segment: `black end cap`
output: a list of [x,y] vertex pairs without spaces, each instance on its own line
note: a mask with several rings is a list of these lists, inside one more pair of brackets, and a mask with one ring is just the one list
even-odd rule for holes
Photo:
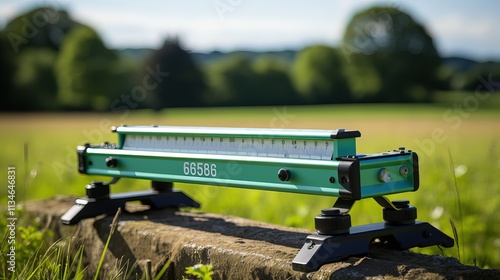
[[332,133],[330,137],[332,138],[330,139],[339,139],[352,138],[356,138],[361,136],[361,134],[359,131],[351,130],[338,129]]
[[413,191],[417,191],[419,188],[419,170],[418,155],[414,152],[412,152],[412,156],[413,174],[413,181],[414,187]]
[[77,151],[78,165],[78,169],[79,173],[83,174],[87,174],[86,169],[87,165],[86,164],[86,151],[90,146],[89,142],[88,144],[87,142],[84,146],[77,146]]
[[341,190],[339,194],[343,197],[355,200],[361,200],[360,171],[360,166],[358,158],[342,158],[340,163],[338,167],[338,181],[342,186],[346,190]]

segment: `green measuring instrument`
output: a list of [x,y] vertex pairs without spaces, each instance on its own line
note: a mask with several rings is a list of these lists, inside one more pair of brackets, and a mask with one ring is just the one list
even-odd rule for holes
[[[306,243],[293,262],[294,269],[305,271],[315,270],[322,264],[338,260],[354,254],[366,253],[371,242],[384,236],[391,236],[398,243],[404,243],[414,231],[432,232],[432,237],[418,238],[407,244],[400,244],[400,248],[435,245],[453,246],[453,240],[428,224],[416,221],[416,209],[405,201],[391,202],[382,196],[418,190],[419,184],[418,158],[416,153],[402,147],[391,151],[373,154],[359,154],[356,150],[356,138],[361,136],[359,131],[341,129],[329,130],[260,129],[250,128],[193,127],[157,126],[119,126],[111,129],[119,136],[116,144],[105,143],[96,145],[77,146],[79,173],[110,176],[114,179],[109,183],[93,182],[86,186],[87,197],[78,199],[75,204],[61,219],[64,224],[73,224],[82,219],[106,213],[114,213],[118,207],[124,207],[127,201],[137,200],[154,208],[175,207],[199,207],[198,203],[183,193],[172,188],[172,183],[180,182],[329,196],[338,197],[332,208],[324,209],[321,215],[316,216],[315,221],[318,234],[307,237]],[[373,197],[384,209],[383,215],[385,222],[360,229],[351,226],[348,212],[356,200]],[[132,193],[110,194],[110,186],[121,177],[152,180],[152,190]],[[335,249],[325,241],[333,239],[338,243],[356,242],[343,250]],[[394,230],[410,232],[396,234]]]

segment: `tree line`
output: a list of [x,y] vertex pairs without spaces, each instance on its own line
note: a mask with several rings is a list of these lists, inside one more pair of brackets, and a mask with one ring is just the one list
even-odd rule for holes
[[472,91],[478,89],[478,76],[484,75],[494,80],[500,78],[500,64],[493,62],[470,64],[458,59],[452,63],[444,63],[437,51],[434,42],[424,26],[417,22],[407,13],[393,7],[371,7],[355,14],[347,26],[340,46],[313,45],[298,51],[292,61],[270,55],[262,55],[255,58],[239,54],[223,55],[217,59],[204,63],[195,60],[178,38],[167,38],[162,46],[145,59],[128,57],[106,47],[96,30],[72,19],[67,12],[42,6],[12,19],[0,33],[0,87],[3,94],[0,111],[40,111],[47,110],[112,111],[125,105],[130,109],[149,108],[157,110],[174,107],[277,105],[302,104],[322,104],[364,102],[404,103],[411,102],[433,102],[433,92],[451,90]]

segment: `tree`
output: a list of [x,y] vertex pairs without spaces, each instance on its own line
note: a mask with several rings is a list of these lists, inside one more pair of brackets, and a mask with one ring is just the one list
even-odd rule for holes
[[9,45],[5,37],[0,33],[0,73],[2,73],[0,76],[0,88],[2,93],[0,95],[3,101],[4,102],[0,102],[0,110],[12,109],[13,103],[13,83],[14,63],[12,60],[13,55],[10,50]]
[[0,33],[0,66],[2,74],[0,81],[4,103],[0,107],[4,110],[34,110],[57,109],[58,107],[55,97],[57,93],[57,86],[54,71],[57,53],[66,34],[79,24],[71,19],[67,13],[50,7],[40,7],[27,12],[11,20]]
[[299,52],[293,67],[293,79],[296,89],[306,102],[311,103],[336,103],[349,101],[349,94],[343,71],[343,64],[341,56],[338,51],[331,47],[318,45],[307,47]]
[[249,99],[255,99],[253,95],[256,91],[257,80],[257,76],[252,66],[251,60],[241,55],[230,55],[213,64],[208,70],[208,80],[210,88],[210,92],[207,103],[211,105],[240,105],[247,104],[248,101],[253,102]]
[[149,86],[150,90],[145,102],[146,106],[157,110],[169,107],[194,107],[203,105],[203,94],[205,93],[206,87],[203,74],[192,59],[190,54],[183,48],[177,39],[167,39],[161,48],[154,53],[147,62],[144,75],[151,75],[152,70],[155,73],[158,79]]
[[106,48],[99,36],[92,28],[85,26],[80,26],[72,31],[67,37],[63,43],[57,64],[56,72],[59,89],[59,100],[69,108],[78,109],[85,109],[106,110],[110,108],[110,102],[117,94],[117,82],[114,72],[116,63],[118,58],[114,52]]
[[453,80],[452,80],[456,90],[481,91],[498,92],[500,89],[500,70],[500,63],[496,62],[489,61],[487,62],[483,62],[477,63],[467,71],[458,72],[453,75]]
[[234,54],[220,60],[211,65],[207,70],[210,89],[208,104],[217,106],[224,105],[242,106],[265,105],[274,105],[293,104],[297,103],[296,94],[286,69],[288,65],[284,62],[271,56],[264,56],[252,60],[241,54]]
[[16,56],[16,70],[14,73],[13,81],[15,89],[12,102],[13,109],[21,110],[52,110],[57,109],[57,83],[54,73],[57,56],[56,52],[47,48],[26,48]]
[[271,56],[264,56],[257,59],[253,64],[253,68],[255,72],[257,80],[256,84],[258,86],[257,90],[253,93],[254,99],[257,103],[257,105],[281,105],[296,104],[299,102],[297,94],[294,88],[289,74],[287,70],[288,66],[286,62]]
[[58,52],[66,35],[74,28],[81,25],[72,20],[67,12],[49,7],[41,7],[30,11],[15,18],[8,23],[3,32],[8,40],[13,50],[17,53],[24,48],[41,47],[48,48]]
[[430,92],[437,83],[437,71],[441,61],[431,37],[422,25],[418,23],[409,15],[395,8],[383,7],[373,7],[358,13],[351,19],[344,33],[342,48],[346,60],[350,62],[346,68],[346,72],[353,95],[359,101],[398,102],[419,101],[427,101],[430,97]]

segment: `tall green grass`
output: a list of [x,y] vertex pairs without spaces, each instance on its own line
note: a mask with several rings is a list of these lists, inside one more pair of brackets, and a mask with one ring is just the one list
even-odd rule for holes
[[[93,180],[110,178],[81,175],[77,173],[75,146],[94,140],[116,142],[116,136],[109,132],[108,126],[124,123],[131,125],[138,124],[253,127],[273,128],[356,129],[361,131],[362,137],[357,140],[359,153],[374,153],[393,149],[403,146],[419,153],[421,188],[416,192],[389,196],[390,199],[408,199],[418,208],[418,220],[428,221],[449,235],[454,236],[450,218],[454,221],[459,239],[461,253],[454,248],[443,250],[445,255],[458,257],[466,264],[476,264],[482,267],[500,267],[500,196],[500,184],[497,178],[500,168],[499,138],[500,134],[500,111],[481,107],[468,113],[467,117],[453,113],[453,105],[388,105],[380,106],[358,105],[339,106],[313,106],[291,107],[178,109],[157,113],[146,111],[127,114],[11,115],[0,116],[0,131],[5,134],[2,138],[0,165],[6,170],[6,165],[16,165],[19,173],[24,169],[23,162],[24,143],[28,143],[30,189],[22,190],[22,175],[18,181],[18,200],[50,198],[55,195],[84,196],[84,185]],[[176,188],[182,189],[202,204],[202,211],[234,215],[289,226],[314,229],[314,217],[323,208],[330,207],[336,198],[328,197],[259,191],[220,187],[183,184],[176,184]],[[356,203],[351,213],[353,225],[382,221],[382,209],[372,200],[364,200]],[[140,180],[124,179],[112,187],[112,192],[149,189],[149,182]],[[432,247],[414,250],[427,253],[440,254],[439,248]],[[443,132],[438,142],[434,138],[436,129]],[[424,145],[428,139],[434,144],[432,149]],[[6,198],[2,195],[0,202],[5,205]]]
[[[27,220],[20,212],[18,215],[21,219],[18,225],[19,236],[16,236],[16,263],[14,272],[8,270],[4,261],[0,266],[0,279],[24,280],[39,279],[68,280],[82,280],[91,277],[95,280],[99,279],[120,280],[136,279],[157,280],[161,279],[163,275],[171,264],[172,255],[169,260],[156,275],[152,274],[150,263],[145,269],[142,276],[134,272],[138,263],[129,264],[128,260],[124,262],[122,259],[117,260],[113,266],[103,272],[102,269],[111,238],[116,228],[121,209],[118,210],[111,224],[109,234],[98,262],[96,271],[89,272],[84,262],[84,245],[77,246],[72,238],[67,238],[62,240],[52,241],[48,237],[52,235],[50,230],[31,225],[26,226]],[[3,228],[5,219],[2,214],[0,224]],[[4,241],[1,248],[3,252],[8,245]]]

